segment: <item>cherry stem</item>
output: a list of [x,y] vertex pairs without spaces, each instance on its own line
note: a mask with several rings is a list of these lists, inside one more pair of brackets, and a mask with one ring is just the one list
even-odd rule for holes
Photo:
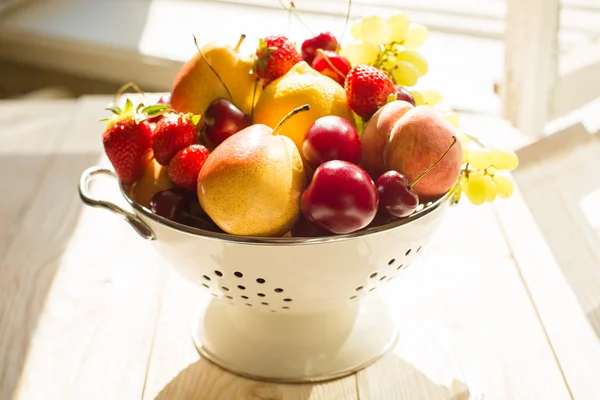
[[446,155],[456,143],[457,142],[457,138],[458,137],[454,136],[452,138],[452,142],[449,146],[444,152],[436,161],[433,165],[432,165],[411,183],[406,186],[409,190],[413,188],[418,182],[434,168],[437,166]]
[[332,68],[334,72],[335,72],[339,75],[344,79],[345,79],[345,75],[342,74],[333,64],[323,49],[317,49],[316,52],[322,56],[330,67]]
[[255,104],[256,94],[258,87],[258,83],[259,85],[260,78],[256,77],[255,80],[254,85],[254,89],[253,93],[252,102],[251,112],[250,119],[252,123],[254,122]]
[[336,49],[336,53],[339,53],[348,25],[351,10],[352,0],[349,0],[348,3],[347,13],[346,16],[344,28]]
[[225,83],[221,77],[214,68],[209,62],[204,55],[198,44],[197,39],[195,35],[193,35],[194,41],[194,43],[198,51],[202,58],[217,77],[225,89],[231,101],[233,102],[233,97],[231,93]]
[[301,112],[308,111],[310,110],[310,106],[309,104],[305,104],[305,105],[295,108],[282,118],[282,119],[276,126],[273,130],[273,135],[275,135],[278,129],[289,119],[296,114]]
[[116,92],[114,100],[115,105],[117,103],[119,98],[124,92],[130,88],[134,89],[137,93],[142,95],[145,99],[145,94],[136,84],[132,82],[129,82],[125,84]]
[[288,11],[295,16],[302,25],[308,30],[310,34],[314,36],[313,32],[310,28],[300,17],[295,11],[295,6],[290,6],[289,8],[284,4],[282,0],[278,0],[281,6],[287,11]]
[[239,39],[237,44],[236,45],[234,49],[235,52],[238,52],[242,43],[246,37],[246,35],[244,34],[242,34]]

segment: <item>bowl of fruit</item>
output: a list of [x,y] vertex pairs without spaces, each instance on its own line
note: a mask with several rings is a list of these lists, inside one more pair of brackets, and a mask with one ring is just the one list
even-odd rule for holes
[[[112,112],[101,139],[111,168],[92,166],[82,173],[78,189],[84,204],[108,209],[124,218],[141,236],[150,241],[171,267],[210,296],[193,323],[192,336],[199,353],[227,370],[257,379],[290,382],[320,381],[350,374],[377,360],[393,346],[399,332],[377,292],[418,258],[452,206],[464,195],[475,205],[510,195],[513,187],[503,171],[517,168],[517,157],[510,151],[487,148],[475,137],[462,133],[455,114],[437,107],[442,98],[437,92],[409,90],[427,71],[427,63],[417,49],[423,42],[427,30],[399,13],[386,19],[374,16],[361,19],[352,26],[353,43],[343,46],[328,32],[306,39],[300,47],[281,34],[259,38],[255,50],[244,55],[237,46],[216,42],[206,43],[182,66],[169,93],[156,101],[135,102],[121,92],[108,110]],[[99,174],[113,176],[129,209],[92,196],[90,185]]]

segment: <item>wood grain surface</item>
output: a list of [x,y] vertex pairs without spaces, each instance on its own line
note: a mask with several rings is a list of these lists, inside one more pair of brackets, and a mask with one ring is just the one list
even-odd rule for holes
[[[390,306],[402,332],[397,347],[378,362],[346,378],[318,384],[274,384],[246,379],[228,372],[199,357],[190,337],[190,325],[204,295],[174,272],[155,250],[120,219],[103,210],[86,208],[80,203],[76,188],[80,173],[89,166],[108,163],[102,155],[100,122],[108,97],[85,97],[78,100],[0,104],[0,182],[7,185],[0,206],[0,400],[141,399],[260,399],[325,400],[484,399],[599,399],[597,388],[591,381],[600,365],[600,348],[596,337],[519,192],[512,199],[476,208],[465,203],[453,208],[421,258],[380,293]],[[108,179],[93,186],[95,195],[121,202],[115,183]]]

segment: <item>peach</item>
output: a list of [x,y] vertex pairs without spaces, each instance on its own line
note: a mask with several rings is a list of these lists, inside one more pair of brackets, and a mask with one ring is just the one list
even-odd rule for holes
[[[411,183],[436,162],[453,142],[453,137],[457,136],[455,127],[445,120],[438,111],[426,106],[417,106],[404,114],[393,127],[388,144],[385,149],[384,154],[385,165],[391,170],[395,170],[405,175]],[[413,190],[423,201],[437,198],[444,195],[456,183],[462,166],[462,147],[459,138],[440,162],[415,185]]]
[[361,143],[362,151],[360,165],[373,179],[377,179],[380,175],[387,171],[383,156],[385,148],[389,140],[390,133],[397,122],[403,115],[413,108],[412,104],[402,100],[398,100],[389,103],[382,107],[369,119],[364,128],[361,138]]

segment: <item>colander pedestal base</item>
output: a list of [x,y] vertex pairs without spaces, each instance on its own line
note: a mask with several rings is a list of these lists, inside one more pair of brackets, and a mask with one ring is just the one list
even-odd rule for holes
[[360,370],[378,359],[394,346],[398,333],[386,306],[375,294],[334,310],[312,314],[287,312],[269,313],[229,304],[214,298],[202,311],[193,328],[193,339],[200,354],[225,369],[237,374],[256,379],[281,382],[312,382],[338,378]]

